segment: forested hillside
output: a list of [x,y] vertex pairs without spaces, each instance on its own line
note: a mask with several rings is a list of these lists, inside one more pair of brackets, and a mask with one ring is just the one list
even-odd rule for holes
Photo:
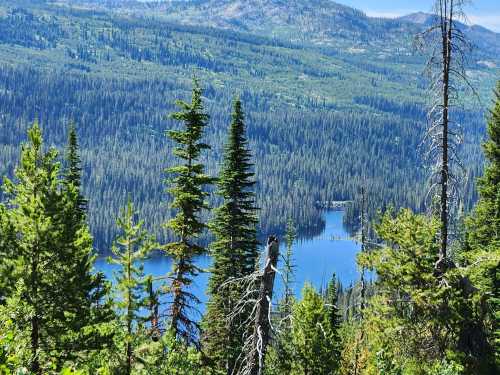
[[[283,228],[287,215],[291,214],[301,230],[313,230],[322,224],[316,201],[353,200],[364,183],[372,199],[369,212],[390,204],[421,209],[427,172],[422,169],[418,148],[426,118],[424,59],[412,48],[412,38],[422,25],[405,21],[391,21],[367,18],[360,12],[326,1],[296,2],[284,14],[283,2],[269,0],[257,14],[241,2],[201,2],[146,4],[131,2],[107,2],[6,0],[0,6],[0,174],[11,175],[18,156],[16,151],[33,119],[38,118],[50,144],[61,145],[66,138],[68,123],[74,119],[81,139],[85,194],[89,197],[89,219],[98,249],[106,251],[114,235],[114,218],[128,193],[134,193],[140,213],[148,218],[148,225],[156,230],[172,213],[167,205],[157,206],[164,194],[160,175],[172,161],[163,132],[176,126],[164,115],[172,111],[174,98],[187,96],[193,74],[202,79],[209,121],[205,140],[215,147],[206,155],[209,174],[216,175],[221,152],[220,140],[229,120],[228,113],[234,94],[238,95],[245,104],[250,142],[255,152],[260,229],[266,233]],[[498,34],[490,33],[489,44],[476,48],[470,56],[469,77],[479,89],[482,103],[468,96],[458,115],[465,128],[464,156],[469,173],[463,189],[467,208],[475,200],[473,184],[481,169],[482,157],[478,146],[484,134],[484,113],[500,66]],[[356,223],[357,211],[351,209],[346,218],[352,224]],[[211,16],[201,21],[200,15],[209,8]],[[300,40],[293,38],[304,28],[308,30]],[[233,8],[232,18],[224,17]]]

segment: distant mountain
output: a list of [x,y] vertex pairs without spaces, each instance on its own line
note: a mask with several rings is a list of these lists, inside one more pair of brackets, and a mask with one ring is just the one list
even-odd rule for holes
[[104,0],[67,0],[65,2],[83,4],[95,4],[126,13],[131,12],[137,15],[148,15],[171,20],[184,24],[207,26],[251,33],[264,34],[269,37],[282,38],[296,42],[311,41],[317,44],[331,44],[333,36],[355,36],[359,38],[376,37],[373,32],[380,28],[377,23],[371,22],[363,12],[328,0],[206,0],[149,2]]
[[399,20],[412,23],[424,25],[426,26],[432,24],[432,23],[435,18],[436,17],[431,14],[423,12],[417,12],[411,14],[400,17],[399,16]]
[[[490,51],[494,54],[500,55],[500,34],[478,25],[467,25],[458,21],[458,25],[472,43],[475,46],[481,49]],[[436,16],[434,15],[422,12],[418,12],[398,18],[402,21],[421,25],[425,28],[435,24],[436,20]]]
[[[205,26],[255,34],[286,40],[294,43],[343,48],[352,44],[361,45],[369,49],[380,49],[388,46],[399,49],[407,47],[412,37],[433,23],[435,19],[433,15],[421,12],[415,13],[395,19],[369,17],[362,11],[328,0],[232,0],[140,1],[118,0],[65,0],[71,3],[94,4],[119,12],[168,20],[187,25]],[[481,26],[470,26],[460,24],[473,44],[477,46],[491,58],[495,58],[500,55],[500,35]]]

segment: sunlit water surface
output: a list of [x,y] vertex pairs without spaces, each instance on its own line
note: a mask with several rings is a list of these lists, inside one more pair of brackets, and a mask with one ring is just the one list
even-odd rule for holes
[[[343,225],[343,211],[328,211],[324,213],[325,227],[321,234],[308,239],[297,240],[293,247],[293,257],[295,266],[294,285],[295,293],[298,297],[305,282],[312,283],[317,289],[324,287],[334,273],[336,274],[343,286],[348,286],[359,278],[359,274],[356,264],[356,255],[360,249],[360,245],[349,237],[349,235]],[[165,276],[171,268],[171,260],[166,257],[155,257],[144,261],[144,273],[156,277]],[[207,300],[206,289],[209,273],[201,273],[195,280],[192,291],[202,302],[202,306],[198,306],[202,313]],[[97,270],[103,272],[109,280],[113,280],[117,266],[108,264],[105,258],[99,258],[96,263]],[[209,269],[211,261],[209,256],[197,258],[197,265],[204,269]],[[282,294],[282,277],[278,275],[276,281],[275,298]],[[280,252],[285,253],[285,247],[282,240]],[[281,270],[281,259],[277,267]]]

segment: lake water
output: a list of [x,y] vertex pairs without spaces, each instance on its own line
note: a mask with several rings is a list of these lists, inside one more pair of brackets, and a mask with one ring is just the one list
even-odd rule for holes
[[[359,278],[359,274],[356,264],[356,255],[360,249],[360,245],[351,239],[343,224],[343,211],[328,211],[324,213],[325,227],[322,234],[306,240],[297,240],[293,247],[293,256],[295,265],[294,286],[295,293],[298,297],[305,282],[310,282],[318,289],[325,286],[335,272],[343,286],[348,286]],[[165,257],[156,257],[147,260],[144,265],[144,274],[150,274],[154,277],[163,276],[170,271],[171,263],[170,259]],[[192,291],[205,304],[207,299],[205,292],[209,274],[204,272],[196,278]],[[103,272],[109,280],[113,280],[113,271],[118,266],[108,264],[105,259],[98,259],[96,263],[97,270]],[[210,265],[210,257],[200,257],[197,262],[200,267],[208,269]],[[276,280],[275,296],[281,296],[282,286],[279,274]],[[283,241],[280,246],[281,253],[285,253],[285,246]],[[203,311],[205,307],[201,306],[199,310]]]

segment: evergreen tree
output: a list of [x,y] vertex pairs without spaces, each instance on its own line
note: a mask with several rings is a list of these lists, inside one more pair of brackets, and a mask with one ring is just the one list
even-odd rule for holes
[[109,257],[108,261],[119,266],[116,276],[116,289],[119,295],[119,299],[116,303],[120,315],[121,327],[125,327],[122,335],[125,348],[124,359],[124,373],[130,375],[132,371],[135,356],[134,349],[134,345],[137,341],[137,324],[143,320],[140,314],[140,309],[145,307],[144,286],[145,281],[143,271],[143,262],[154,246],[152,241],[148,234],[143,228],[144,222],[135,220],[136,213],[130,200],[129,200],[125,209],[122,210],[121,215],[117,221],[121,234],[115,242],[112,248],[113,257]]
[[24,312],[14,319],[17,331],[25,332],[30,337],[29,352],[29,368],[33,374],[42,374],[49,358],[47,353],[54,350],[55,332],[59,332],[60,326],[65,324],[60,312],[65,308],[59,305],[58,289],[54,279],[57,275],[53,270],[58,268],[58,258],[54,252],[61,242],[61,230],[57,216],[61,200],[59,188],[59,165],[56,161],[57,153],[53,147],[44,153],[42,134],[37,122],[28,131],[28,143],[23,145],[19,165],[15,171],[16,182],[4,179],[4,188],[7,194],[13,228],[16,236],[15,252],[18,258],[19,275],[17,297],[12,299],[18,305],[10,307]]
[[7,269],[17,282],[16,292],[9,295],[12,307],[25,318],[15,320],[18,332],[28,332],[31,337],[31,370],[35,373],[41,373],[47,365],[60,370],[66,361],[79,362],[88,350],[97,350],[110,342],[110,334],[105,334],[102,325],[110,321],[113,315],[110,304],[103,299],[107,291],[102,274],[93,274],[92,269],[94,258],[92,254],[92,241],[83,211],[76,209],[79,193],[73,184],[61,180],[60,165],[56,162],[57,152],[53,148],[44,153],[42,133],[36,122],[28,133],[29,143],[23,146],[20,164],[15,173],[15,183],[6,178],[5,183],[9,210],[0,207],[1,231],[9,235],[2,237],[1,244],[7,243],[12,250],[13,259],[2,266],[2,272]]
[[0,304],[5,303],[5,299],[15,291],[15,283],[17,278],[16,271],[17,270],[16,263],[17,254],[15,254],[16,242],[16,237],[13,223],[12,222],[9,211],[4,205],[0,203],[0,259],[3,259],[0,263]]
[[292,370],[291,374],[304,375],[331,375],[338,365],[339,357],[336,357],[337,350],[334,335],[330,321],[331,317],[321,297],[314,289],[311,285],[306,284],[302,292],[303,300],[293,306],[291,333],[293,353],[292,354]]
[[77,133],[75,124],[72,122],[69,127],[68,143],[66,153],[66,169],[64,175],[64,180],[67,190],[71,185],[76,192],[76,196],[74,200],[75,213],[76,219],[80,219],[81,221],[85,221],[86,217],[87,200],[83,196],[81,192],[81,184],[82,172]]
[[[389,367],[398,373],[415,373],[417,367],[421,373],[430,373],[429,369],[446,359],[463,366],[466,374],[495,374],[485,328],[485,317],[481,306],[485,300],[485,289],[476,281],[481,279],[474,274],[482,268],[476,265],[462,266],[448,270],[442,275],[446,283],[435,277],[435,263],[438,257],[440,224],[437,219],[415,214],[408,210],[403,210],[394,218],[391,212],[384,214],[375,230],[386,245],[358,255],[359,265],[376,271],[375,292],[365,313],[365,321],[361,328],[367,336],[365,341],[370,353],[368,361],[382,372],[387,371]],[[483,258],[482,262],[489,263],[488,258]]]
[[469,224],[469,235],[468,241],[470,246],[475,247],[486,247],[495,244],[497,248],[500,247],[500,83],[499,81],[495,95],[496,101],[492,110],[488,124],[487,130],[489,138],[484,144],[484,152],[489,164],[485,167],[484,176],[479,179],[479,191],[480,197]]
[[327,309],[330,323],[330,327],[332,331],[332,338],[333,342],[332,355],[337,361],[334,370],[338,369],[341,352],[341,338],[340,334],[341,326],[341,319],[339,305],[339,298],[337,286],[338,281],[334,273],[333,277],[328,284],[327,288],[325,292],[325,305]]
[[215,238],[210,248],[214,261],[210,277],[208,293],[210,297],[205,318],[204,337],[204,349],[217,368],[229,374],[233,372],[236,361],[241,352],[243,343],[244,329],[243,323],[249,318],[250,311],[244,312],[230,322],[227,318],[237,300],[243,297],[242,292],[235,287],[226,287],[222,290],[221,285],[228,280],[245,276],[254,272],[258,256],[256,233],[257,219],[255,213],[255,196],[252,189],[255,183],[251,160],[251,155],[245,133],[244,116],[240,100],[235,100],[227,143],[225,147],[224,160],[217,184],[218,188],[217,194],[222,198],[222,205],[215,210],[214,220],[209,224]]
[[[469,276],[474,286],[483,297],[482,303],[477,306],[477,311],[481,312],[480,325],[487,327],[490,350],[496,357],[496,367],[500,369],[500,325],[498,289],[500,281],[499,277],[500,263],[500,82],[499,80],[495,94],[495,102],[490,115],[487,128],[489,138],[483,146],[488,163],[485,168],[483,177],[479,179],[478,185],[480,198],[473,212],[466,222],[467,231],[465,251],[459,254],[463,263],[469,266]],[[488,361],[483,357],[483,363]],[[469,332],[464,332],[465,337]]]
[[172,185],[168,190],[173,198],[172,207],[178,210],[176,216],[167,222],[165,226],[177,237],[177,241],[167,244],[164,249],[172,259],[173,265],[170,277],[172,281],[169,290],[172,296],[172,301],[169,313],[170,317],[170,327],[177,338],[183,338],[186,343],[195,343],[198,339],[199,326],[192,318],[192,310],[200,303],[199,299],[187,290],[200,270],[195,263],[195,257],[205,253],[206,249],[195,241],[207,226],[200,220],[199,215],[203,209],[207,209],[208,205],[205,200],[207,193],[203,190],[204,186],[211,183],[213,179],[204,174],[204,165],[199,161],[202,151],[211,148],[206,144],[201,142],[203,131],[207,123],[209,116],[204,112],[202,100],[202,91],[195,79],[191,103],[180,101],[176,102],[182,111],[172,114],[172,118],[183,123],[184,127],[180,130],[168,130],[168,136],[178,144],[174,149],[173,154],[181,159],[182,163],[167,169],[166,172],[174,176],[167,181]]
[[57,337],[60,342],[58,346],[63,349],[65,359],[75,359],[78,352],[99,349],[111,343],[113,334],[108,330],[105,334],[102,325],[111,322],[114,318],[111,303],[107,297],[109,288],[102,273],[93,273],[93,267],[96,256],[93,251],[91,233],[86,221],[86,201],[81,192],[81,172],[76,131],[73,123],[70,128],[66,158],[67,165],[62,186],[61,208],[59,219],[61,230],[61,242],[57,253],[58,261],[57,268],[54,272],[60,280],[57,284],[58,295],[61,299],[60,305],[65,307],[64,312],[65,322],[64,329]]

